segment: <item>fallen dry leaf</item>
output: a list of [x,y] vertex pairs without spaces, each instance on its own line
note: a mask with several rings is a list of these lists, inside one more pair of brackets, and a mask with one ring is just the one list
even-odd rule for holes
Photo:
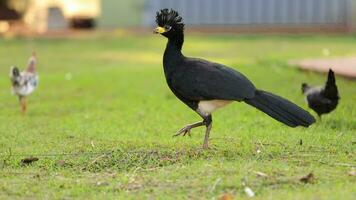
[[231,194],[227,193],[223,194],[219,199],[220,200],[233,200],[233,196]]
[[60,167],[63,167],[67,164],[65,160],[60,160],[56,162],[56,165]]
[[28,165],[39,160],[38,158],[34,157],[30,156],[32,157],[25,158],[21,160],[21,164],[26,165]]
[[352,169],[351,170],[348,174],[350,175],[348,176],[356,176],[356,170],[354,168]]
[[301,178],[299,180],[304,183],[313,183],[315,181],[315,177],[313,173],[309,173],[308,175],[304,176]]
[[269,177],[267,174],[259,171],[253,171],[257,176],[266,178]]
[[107,182],[102,182],[100,181],[96,183],[96,186],[106,186],[110,184]]

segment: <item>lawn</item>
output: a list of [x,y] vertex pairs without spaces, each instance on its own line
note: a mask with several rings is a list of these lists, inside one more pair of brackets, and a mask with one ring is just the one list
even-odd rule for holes
[[[237,199],[247,199],[246,186],[255,192],[255,199],[356,199],[356,177],[350,175],[356,165],[356,81],[336,77],[342,99],[337,110],[309,128],[288,128],[244,103],[236,103],[214,113],[210,150],[202,151],[204,128],[192,130],[192,137],[171,138],[175,132],[186,124],[201,120],[198,116],[175,98],[166,85],[162,67],[162,57],[166,40],[156,35],[147,34],[131,36],[121,32],[110,34],[98,34],[76,38],[48,38],[30,39],[24,38],[0,39],[0,199],[217,199],[225,194],[227,200],[229,195]],[[283,96],[307,109],[300,88],[301,83],[321,84],[325,82],[325,75],[301,71],[287,65],[288,60],[303,58],[324,57],[323,52],[329,51],[331,56],[356,56],[356,36],[257,36],[205,35],[191,34],[185,39],[184,54],[204,58],[234,67],[251,79],[257,87]],[[17,100],[10,92],[10,85],[7,77],[10,65],[24,66],[32,50],[36,50],[39,61],[40,84],[37,91],[29,98],[29,108],[27,116],[21,116]],[[27,165],[21,164],[21,159],[31,156],[39,158],[37,162]],[[300,178],[311,172],[315,178],[303,183]]]

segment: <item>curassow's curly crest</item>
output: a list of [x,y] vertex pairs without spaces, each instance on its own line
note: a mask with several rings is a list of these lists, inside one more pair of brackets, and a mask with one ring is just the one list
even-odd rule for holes
[[167,25],[172,26],[174,29],[183,31],[184,29],[184,24],[182,18],[178,13],[178,12],[172,9],[167,9],[163,9],[156,13],[156,24],[157,22],[158,26],[163,27]]

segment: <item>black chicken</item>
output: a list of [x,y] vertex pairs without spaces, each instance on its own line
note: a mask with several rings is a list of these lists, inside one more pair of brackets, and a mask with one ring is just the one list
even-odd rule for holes
[[275,119],[291,127],[302,126],[307,127],[316,121],[314,117],[301,108],[285,99],[268,92],[256,89],[254,85],[242,74],[235,70],[227,67],[223,65],[196,58],[189,58],[184,56],[181,51],[184,40],[184,25],[181,18],[175,10],[164,9],[157,13],[156,22],[158,26],[155,30],[155,33],[159,33],[169,39],[164,54],[163,61],[164,71],[167,83],[169,87],[178,98],[202,117],[203,121],[188,125],[181,129],[175,136],[189,134],[191,129],[201,126],[206,126],[206,130],[203,148],[208,148],[208,144],[209,134],[212,127],[212,118],[211,113],[217,109],[235,101],[242,101],[264,112]]
[[334,110],[337,106],[340,98],[338,93],[338,89],[336,84],[334,72],[330,69],[328,74],[328,78],[326,83],[324,87],[318,86],[320,87],[312,87],[305,83],[302,84],[302,92],[306,97],[306,103],[307,101],[309,107],[317,113],[320,119],[322,114],[326,114],[329,113]]

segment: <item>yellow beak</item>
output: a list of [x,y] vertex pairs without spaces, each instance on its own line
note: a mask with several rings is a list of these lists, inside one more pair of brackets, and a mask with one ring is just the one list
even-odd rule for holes
[[154,33],[158,33],[161,34],[166,32],[166,29],[162,27],[157,27],[154,31]]

